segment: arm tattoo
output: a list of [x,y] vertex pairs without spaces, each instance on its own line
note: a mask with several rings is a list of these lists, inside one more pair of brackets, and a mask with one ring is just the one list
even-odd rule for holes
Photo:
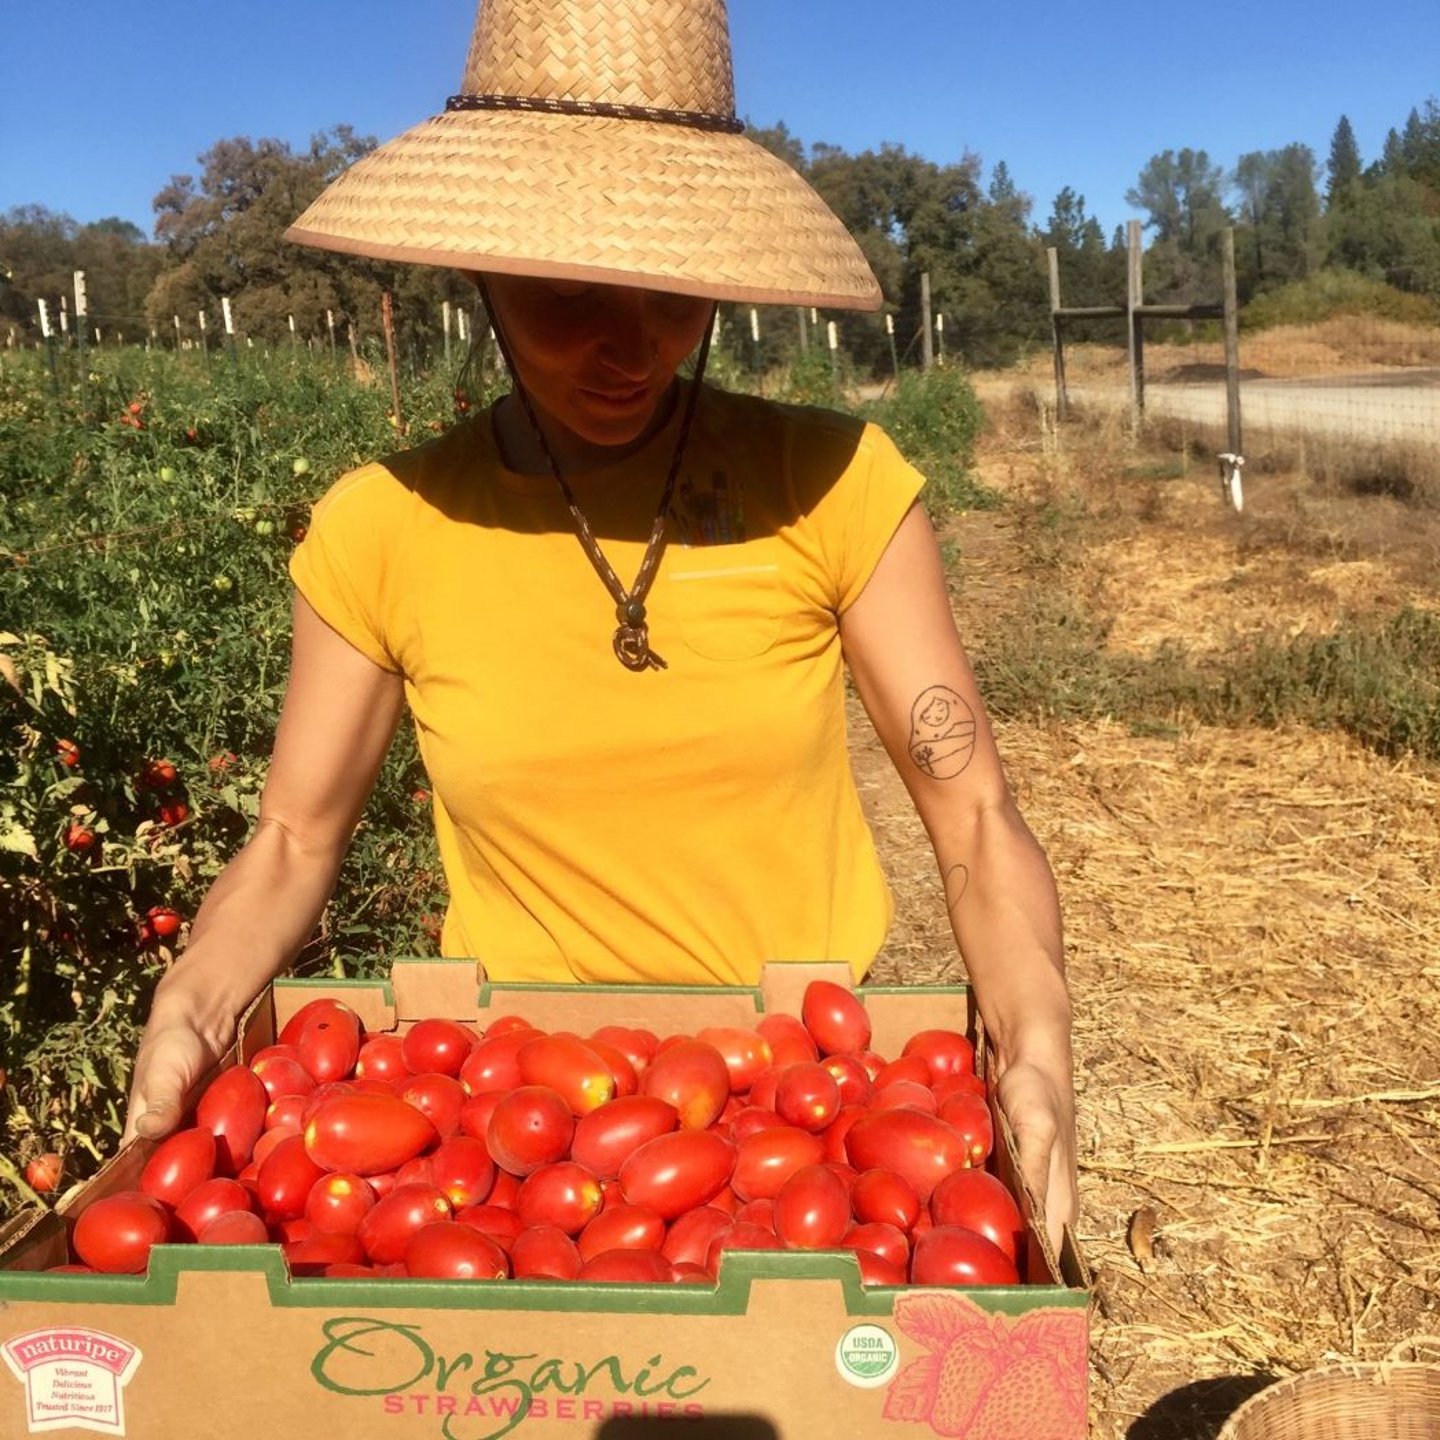
[[950,687],[935,685],[923,691],[913,705],[909,746],[909,753],[916,766],[933,778],[941,780],[955,778],[968,767],[975,748],[976,724],[974,713],[960,694]]
[[969,879],[969,871],[967,866],[962,863],[953,866],[944,873],[943,886],[948,912],[952,919],[968,887]]

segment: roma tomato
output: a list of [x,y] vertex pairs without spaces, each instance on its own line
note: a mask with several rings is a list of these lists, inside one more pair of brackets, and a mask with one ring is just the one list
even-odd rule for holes
[[867,1106],[873,1094],[874,1084],[867,1070],[855,1055],[837,1054],[826,1057],[822,1063],[835,1080],[839,1089],[842,1106]]
[[973,1044],[964,1034],[949,1029],[930,1029],[915,1033],[902,1046],[902,1057],[919,1056],[927,1066],[929,1073],[929,1083],[934,1084],[948,1076],[974,1073],[975,1059]]
[[896,1082],[904,1081],[927,1087],[931,1084],[930,1069],[923,1059],[916,1055],[910,1055],[883,1065],[872,1079],[877,1090]]
[[988,1102],[983,1096],[972,1091],[958,1091],[942,1102],[937,1113],[941,1119],[954,1126],[966,1143],[968,1163],[971,1167],[981,1167],[993,1151],[994,1137],[993,1120]]
[[251,1059],[250,1068],[260,1079],[272,1104],[286,1096],[306,1096],[316,1088],[316,1080],[300,1061],[298,1052],[277,1045],[269,1047]]
[[910,1279],[916,1285],[965,1286],[1010,1286],[1018,1284],[1018,1273],[1013,1262],[990,1240],[976,1232],[961,1227],[937,1225],[917,1237],[911,1257]]
[[863,1114],[867,1113],[866,1109],[857,1105],[844,1105],[835,1119],[822,1134],[825,1159],[842,1163],[848,1163],[845,1144],[849,1129]]
[[285,1022],[277,1038],[277,1044],[296,1046],[301,1032],[311,1018],[333,1012],[343,1012],[354,1015],[353,1011],[340,1000],[322,996],[305,1003]]
[[428,1159],[432,1183],[443,1192],[456,1210],[484,1201],[491,1192],[495,1181],[495,1165],[484,1142],[467,1135],[458,1135],[442,1142]]
[[908,1234],[921,1213],[921,1204],[913,1186],[901,1176],[891,1171],[875,1169],[861,1172],[851,1190],[851,1204],[855,1218],[863,1224],[881,1223],[891,1225]]
[[862,1003],[850,989],[834,982],[819,980],[808,984],[802,1000],[801,1019],[822,1054],[865,1051],[869,1045],[872,1031],[870,1018]]
[[905,1233],[892,1224],[881,1222],[856,1224],[848,1229],[841,1242],[845,1248],[858,1251],[863,1250],[879,1256],[892,1265],[904,1269],[908,1264],[910,1253],[910,1243]]
[[736,1143],[758,1130],[785,1127],[787,1122],[772,1110],[756,1105],[749,1105],[741,1108],[728,1120],[728,1129],[731,1137]]
[[430,1223],[415,1231],[404,1247],[403,1262],[406,1273],[411,1277],[453,1280],[490,1280],[506,1278],[510,1272],[509,1261],[504,1250],[491,1238],[469,1226],[447,1220]]
[[486,1143],[492,1157],[501,1169],[515,1176],[527,1176],[544,1165],[561,1160],[568,1153],[575,1126],[575,1119],[565,1100],[556,1092],[545,1086],[520,1086],[502,1096],[493,1109],[487,1126]]
[[463,1063],[478,1041],[478,1036],[466,1026],[451,1020],[435,1018],[419,1020],[402,1036],[401,1049],[406,1066],[413,1074],[440,1073],[454,1078],[459,1076]]
[[933,1115],[937,1113],[938,1105],[932,1090],[926,1085],[913,1081],[900,1079],[884,1083],[877,1082],[870,1106],[874,1110],[899,1109],[910,1109]]
[[791,1175],[806,1166],[820,1163],[824,1158],[824,1143],[818,1136],[791,1126],[755,1130],[737,1142],[734,1172],[730,1183],[736,1194],[746,1201],[762,1198],[773,1198]]
[[377,1202],[377,1196],[372,1186],[363,1178],[355,1174],[332,1173],[323,1175],[315,1182],[306,1198],[303,1214],[318,1233],[355,1234],[364,1218]]
[[757,1076],[773,1064],[773,1055],[769,1042],[758,1031],[739,1027],[708,1027],[696,1031],[695,1039],[713,1046],[724,1058],[730,1077],[730,1088],[733,1093],[746,1093]]
[[705,1204],[728,1184],[737,1154],[731,1142],[712,1130],[681,1130],[646,1141],[623,1164],[618,1177],[626,1202],[647,1207],[669,1220]]
[[215,1177],[198,1184],[176,1208],[174,1214],[176,1234],[183,1240],[195,1240],[204,1229],[220,1215],[235,1211],[251,1212],[253,1208],[251,1192],[243,1185],[230,1177]]
[[610,1025],[600,1027],[592,1032],[591,1039],[605,1042],[615,1047],[626,1057],[638,1076],[646,1069],[657,1048],[657,1038],[652,1032],[640,1028]]
[[674,1283],[674,1273],[670,1264],[659,1252],[652,1250],[618,1249],[598,1253],[584,1264],[577,1278],[582,1282],[659,1283]]
[[311,1188],[327,1173],[307,1154],[304,1136],[298,1133],[281,1139],[260,1165],[255,1184],[255,1194],[262,1211],[268,1219],[289,1219],[303,1217]]
[[662,1216],[647,1207],[622,1203],[604,1211],[589,1222],[579,1234],[577,1241],[580,1256],[585,1260],[610,1249],[660,1249],[666,1238],[666,1226]]
[[746,1223],[736,1223],[715,1236],[710,1243],[705,1264],[710,1275],[718,1275],[724,1253],[734,1250],[778,1250],[784,1248],[784,1243],[775,1232],[764,1227]]
[[679,1124],[679,1112],[668,1102],[653,1096],[633,1095],[615,1099],[583,1116],[576,1124],[570,1150],[571,1157],[602,1179],[617,1178],[624,1160],[646,1141],[676,1130]]
[[220,1213],[201,1229],[196,1237],[196,1242],[203,1245],[248,1245],[265,1244],[269,1242],[269,1233],[263,1219],[251,1210],[228,1210]]
[[850,1203],[846,1187],[841,1179],[825,1164],[803,1167],[788,1179],[774,1198],[774,1231],[788,1248],[809,1249],[827,1249],[839,1246],[851,1223]]
[[356,1077],[389,1081],[405,1078],[410,1073],[404,1059],[402,1041],[397,1035],[383,1034],[364,1039],[359,1046],[353,1068]]
[[582,1254],[574,1239],[559,1228],[549,1225],[535,1225],[523,1229],[514,1239],[509,1250],[511,1273],[515,1279],[547,1279],[567,1281],[576,1279],[583,1265]]
[[983,1235],[1003,1251],[1012,1262],[1017,1263],[1025,1238],[1025,1226],[1018,1204],[1007,1187],[995,1176],[981,1169],[970,1168],[957,1171],[939,1183],[930,1198],[930,1214],[936,1226],[961,1227]]
[[813,1038],[798,1017],[782,1013],[771,1013],[757,1022],[756,1031],[770,1047],[773,1067],[782,1068],[789,1064],[819,1059],[819,1051]]
[[263,1130],[270,1099],[261,1080],[246,1066],[236,1065],[220,1073],[209,1085],[200,1099],[196,1114],[197,1125],[210,1131],[217,1141],[216,1168],[221,1174],[234,1175],[249,1161],[256,1141]]
[[145,1271],[152,1247],[170,1239],[171,1225],[169,1213],[159,1201],[142,1191],[121,1191],[90,1203],[81,1213],[74,1228],[72,1242],[79,1259],[101,1274],[137,1274]]
[[900,1287],[908,1282],[908,1264],[896,1265],[873,1251],[857,1247],[854,1251],[858,1264],[862,1285],[868,1287],[881,1286]]
[[734,1219],[722,1209],[707,1205],[684,1213],[672,1222],[661,1246],[662,1253],[674,1264],[694,1264],[702,1266],[706,1264],[709,1247],[715,1236],[732,1228]]
[[429,1119],[439,1136],[445,1139],[458,1133],[463,1106],[468,1097],[459,1080],[439,1071],[418,1073],[401,1084],[398,1090],[399,1096]]
[[280,1248],[293,1275],[308,1276],[325,1274],[330,1266],[338,1264],[362,1264],[365,1259],[363,1248],[355,1235],[315,1232],[296,1239],[283,1242]]
[[55,1152],[48,1152],[36,1157],[27,1163],[25,1170],[26,1181],[34,1191],[40,1194],[52,1193],[57,1187],[63,1168],[62,1156]]
[[591,1171],[573,1161],[562,1161],[539,1167],[522,1182],[516,1204],[516,1210],[523,1226],[552,1225],[572,1236],[578,1235],[602,1210],[603,1198],[600,1182]]
[[910,1109],[870,1110],[854,1122],[846,1136],[846,1159],[856,1170],[883,1169],[899,1174],[911,1184],[920,1200],[925,1203],[941,1180],[965,1165],[966,1147],[958,1132],[933,1115]]
[[674,1106],[682,1129],[702,1131],[712,1124],[722,1112],[730,1096],[730,1072],[721,1053],[713,1046],[697,1040],[681,1038],[657,1053],[641,1077],[641,1093],[661,1099]]
[[356,1233],[370,1261],[376,1264],[396,1263],[404,1259],[408,1242],[421,1228],[439,1221],[450,1222],[452,1214],[449,1203],[438,1189],[424,1185],[401,1185],[379,1200],[362,1219]]
[[518,1062],[518,1052],[540,1033],[528,1027],[506,1030],[497,1035],[489,1033],[470,1051],[462,1065],[458,1077],[468,1093],[472,1095],[513,1090],[523,1085]]
[[139,1189],[174,1209],[183,1201],[198,1184],[213,1177],[217,1155],[217,1143],[214,1134],[207,1129],[197,1126],[177,1131],[159,1144],[141,1172]]
[[817,1062],[802,1062],[787,1067],[778,1074],[774,1102],[775,1111],[786,1122],[799,1128],[814,1133],[824,1130],[837,1116],[842,1104],[839,1085],[829,1070]]
[[609,1042],[592,1037],[583,1042],[604,1061],[614,1080],[614,1096],[617,1098],[637,1094],[639,1087],[639,1074],[626,1054]]
[[350,1093],[326,1098],[314,1112],[304,1130],[305,1149],[322,1169],[368,1176],[395,1169],[436,1143],[439,1135],[430,1120],[397,1095]]
[[614,1098],[616,1087],[614,1074],[603,1058],[575,1035],[567,1034],[536,1035],[517,1052],[516,1060],[522,1084],[546,1086],[560,1095],[575,1116],[584,1116]]
[[300,1062],[318,1084],[346,1078],[356,1071],[361,1045],[361,1027],[358,1015],[341,1003],[333,1002],[327,1007],[314,1010],[298,1029],[295,1044]]
[[522,1229],[518,1216],[513,1209],[493,1204],[482,1204],[468,1207],[456,1213],[455,1218],[456,1223],[468,1225],[488,1235],[504,1248],[509,1247]]

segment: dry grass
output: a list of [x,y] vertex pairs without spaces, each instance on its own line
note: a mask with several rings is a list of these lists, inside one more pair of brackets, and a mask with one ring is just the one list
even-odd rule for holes
[[[1377,1360],[1409,1338],[1440,1329],[1440,950],[1440,773],[1415,762],[1383,759],[1338,734],[1180,728],[1167,738],[1139,737],[1105,720],[1068,725],[1012,720],[998,727],[1002,752],[1027,818],[1047,848],[1063,893],[1074,995],[1082,1153],[1082,1244],[1098,1272],[1092,1371],[1092,1433],[1100,1440],[1204,1440],[1259,1385],[1337,1357]],[[958,521],[957,617],[975,650],[1031,584],[1049,583],[1027,541],[1025,513],[1037,504],[1077,516],[1066,577],[1104,599],[1114,617],[1107,644],[1137,652],[1178,641],[1204,651],[1253,632],[1323,628],[1341,614],[1438,601],[1440,586],[1400,522],[1364,510],[1387,502],[1315,493],[1301,477],[1276,475],[1242,520],[1222,510],[1208,470],[1155,482],[1117,436],[1056,434],[1030,405],[1000,406],[986,442],[982,478],[1013,496],[1010,509]],[[898,902],[897,922],[875,978],[929,983],[961,977],[926,839],[882,752],[871,740],[858,746],[857,768]],[[1326,516],[1328,540],[1316,544],[1315,513]]]

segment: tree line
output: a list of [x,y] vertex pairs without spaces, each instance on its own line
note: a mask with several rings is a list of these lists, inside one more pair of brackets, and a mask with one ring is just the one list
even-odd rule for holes
[[[471,307],[475,289],[450,270],[369,262],[285,243],[281,232],[330,180],[376,145],[342,125],[316,136],[303,152],[275,139],[226,138],[199,157],[198,173],[173,176],[154,198],[154,238],[113,217],[86,224],[31,204],[0,213],[0,321],[30,340],[38,334],[37,299],[70,295],[73,270],[86,270],[91,322],[135,340],[153,334],[171,344],[175,315],[190,336],[204,308],[216,333],[221,295],[230,296],[237,329],[269,344],[289,340],[292,315],[299,337],[324,339],[327,313],[366,336],[379,330],[379,292],[390,289],[402,342],[434,358],[440,304]],[[1125,199],[1147,218],[1146,299],[1189,304],[1218,298],[1221,235],[1234,225],[1241,305],[1333,271],[1357,276],[1392,295],[1418,297],[1413,312],[1440,316],[1440,105],[1432,98],[1388,134],[1381,153],[1366,163],[1348,118],[1341,115],[1323,165],[1306,144],[1243,154],[1229,171],[1200,149],[1165,150],[1149,159]],[[1066,186],[1041,222],[1002,160],[986,176],[980,156],[940,164],[892,144],[855,155],[825,143],[806,145],[781,124],[748,133],[804,175],[848,225],[881,280],[902,352],[918,344],[922,274],[929,276],[933,309],[945,315],[944,344],[973,366],[1003,365],[1049,337],[1046,248],[1057,249],[1066,305],[1123,303],[1126,268],[1124,227],[1107,238],[1082,195]],[[888,369],[890,340],[880,317],[854,317],[843,324],[845,350],[861,368]],[[794,347],[798,331],[767,322],[761,364]]]

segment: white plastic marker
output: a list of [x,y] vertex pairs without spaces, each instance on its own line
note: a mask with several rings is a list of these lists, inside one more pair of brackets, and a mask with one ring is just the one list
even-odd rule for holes
[[52,339],[52,334],[47,301],[42,297],[37,300],[42,337],[47,340]]
[[760,332],[758,312],[756,308],[752,307],[750,311],[751,331],[753,341],[758,344],[760,339]]
[[233,337],[235,333],[231,305],[229,297],[225,295],[222,299],[222,306],[224,329],[227,336]]
[[836,322],[832,321],[827,322],[827,336],[829,349],[833,352],[838,350],[838,332]]
[[887,313],[885,317],[887,336],[893,337],[894,333],[894,323],[892,314]]
[[204,310],[203,309],[198,312],[198,322],[200,331],[203,339],[207,330],[207,322]]
[[446,339],[450,338],[451,328],[451,306],[450,301],[446,300],[442,302],[442,332]]
[[78,319],[87,316],[87,298],[85,278],[85,271],[76,269],[73,274],[73,282],[75,302],[75,314]]
[[68,336],[69,331],[67,299],[62,295],[59,300],[60,314],[59,312],[60,327],[62,335]]
[[288,315],[289,329],[293,337],[296,333],[296,323],[293,314]]

